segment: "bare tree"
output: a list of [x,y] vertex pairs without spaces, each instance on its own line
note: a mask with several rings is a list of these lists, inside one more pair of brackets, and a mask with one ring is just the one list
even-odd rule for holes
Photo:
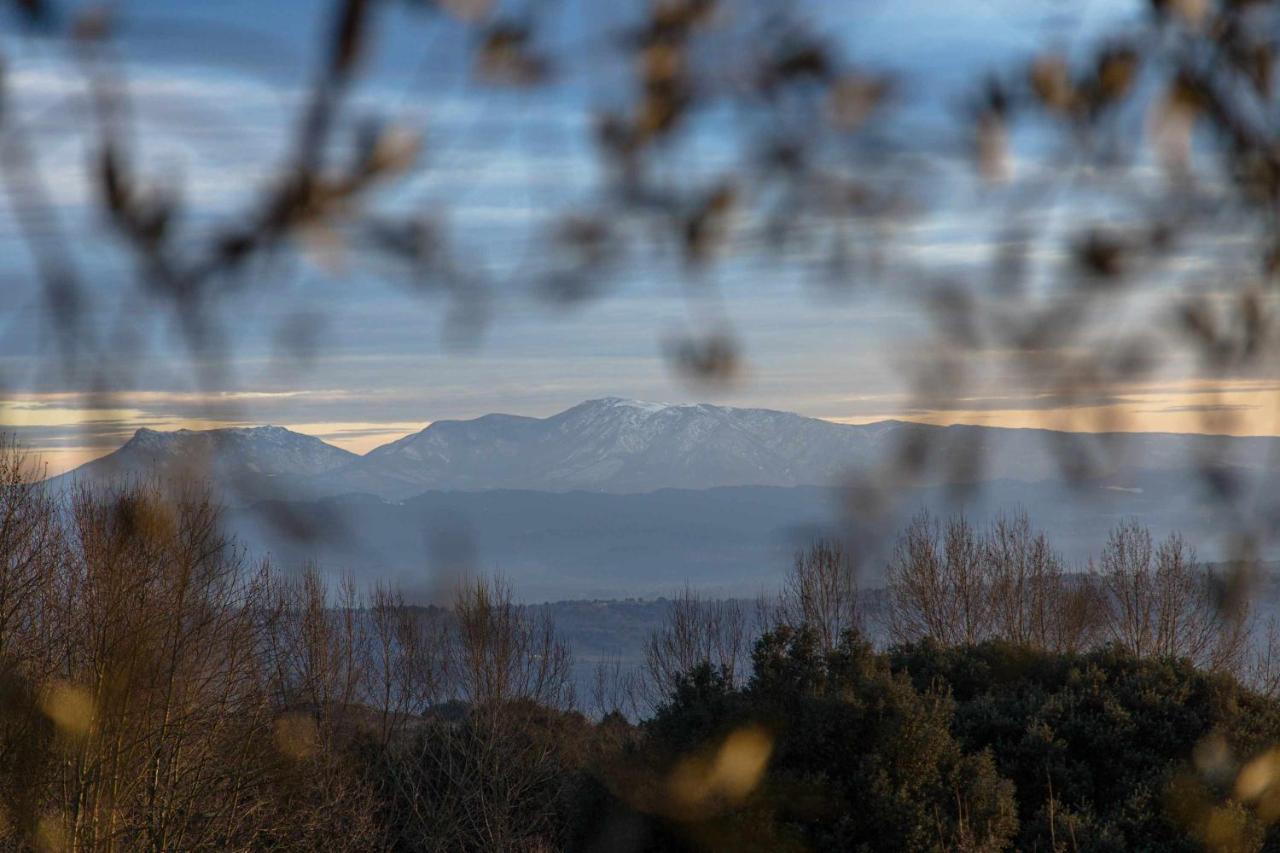
[[373,587],[368,604],[369,646],[362,666],[365,678],[364,693],[366,702],[379,713],[379,739],[385,745],[403,730],[407,721],[421,716],[445,694],[445,652],[448,639],[446,620],[434,612],[408,606],[400,592],[380,582]]
[[1268,618],[1265,631],[1261,637],[1253,637],[1252,652],[1246,663],[1242,677],[1246,684],[1263,695],[1272,698],[1280,697],[1280,621],[1274,615]]
[[634,718],[639,716],[644,705],[644,693],[643,672],[633,667],[625,667],[621,659],[616,657],[610,660],[598,662],[592,673],[590,703],[586,711],[598,720],[613,714],[619,714],[627,718]]
[[992,524],[984,540],[985,571],[991,605],[992,635],[1006,641],[1052,651],[1078,651],[1090,645],[1096,632],[1098,620],[1091,581],[1087,574],[1067,575],[1062,559],[1051,547],[1043,531],[1035,531],[1025,511],[1012,515],[1000,515]]
[[352,581],[344,579],[333,593],[316,565],[308,563],[296,578],[276,577],[266,568],[267,600],[259,612],[262,621],[260,651],[267,673],[273,728],[273,752],[279,759],[275,780],[281,796],[272,802],[278,821],[299,846],[332,844],[331,835],[348,850],[373,844],[373,790],[349,767],[345,748],[359,732],[372,728],[362,704],[369,635],[361,600]]
[[72,542],[66,551],[42,620],[59,665],[42,686],[41,707],[56,726],[54,756],[46,783],[46,831],[61,839],[69,849],[162,849],[237,846],[269,826],[265,804],[273,799],[267,756],[272,755],[272,721],[255,633],[264,590],[220,530],[219,510],[206,496],[194,492],[177,498],[141,484],[105,497],[82,489],[69,507]]
[[772,615],[766,610],[764,617],[768,620],[796,626],[805,625],[814,631],[823,649],[834,649],[846,632],[860,629],[862,624],[855,565],[841,544],[831,540],[820,540],[806,549],[797,552]]
[[731,682],[742,677],[748,651],[747,620],[745,610],[737,600],[708,600],[687,586],[671,603],[663,626],[650,636],[645,653],[645,694],[649,703],[655,704],[671,694],[679,678],[700,664],[707,664],[724,673]]
[[448,670],[452,686],[458,697],[475,708],[500,708],[508,703],[522,700],[565,710],[572,705],[571,656],[567,646],[560,640],[550,619],[533,615],[529,610],[515,603],[509,583],[501,578],[479,578],[463,583],[454,598],[453,613],[455,624]]
[[991,636],[993,615],[984,549],[970,524],[962,517],[954,518],[943,528],[926,513],[921,513],[912,520],[899,540],[887,571],[889,599],[890,634],[897,643],[929,638],[945,644],[965,644],[978,642]]
[[0,659],[15,654],[26,656],[36,653],[39,609],[38,598],[47,587],[60,551],[60,534],[55,503],[42,482],[45,473],[21,448],[14,437],[0,435]]
[[521,850],[552,846],[551,804],[566,781],[559,759],[560,747],[554,732],[573,702],[569,653],[548,618],[535,616],[513,601],[510,586],[502,578],[480,578],[464,582],[454,597],[448,651],[448,693],[464,705],[457,721],[432,714],[411,741],[395,746],[385,769],[390,795],[403,807],[405,823],[392,829],[398,842],[415,850]]
[[279,709],[311,714],[327,728],[337,726],[360,695],[361,657],[367,643],[364,626],[359,616],[359,599],[351,581],[342,582],[336,599],[331,598],[329,585],[314,564],[307,564],[297,578],[276,578],[271,585],[272,605],[267,614],[266,639],[269,644],[268,655],[273,667],[273,690]]
[[1230,613],[1219,606],[1211,576],[1196,560],[1194,551],[1175,533],[1155,547],[1148,529],[1131,520],[1113,530],[1102,552],[1098,573],[1106,621],[1106,639],[1138,656],[1188,658],[1198,666],[1235,672],[1241,667],[1248,640],[1248,612]]
[[968,644],[992,638],[1051,651],[1076,651],[1090,646],[1096,638],[1100,621],[1094,588],[1089,575],[1067,573],[1044,533],[1034,530],[1026,513],[998,517],[981,536],[963,517],[953,518],[943,528],[925,513],[914,518],[902,535],[887,570],[890,632],[894,642],[913,642],[927,637],[943,644]]

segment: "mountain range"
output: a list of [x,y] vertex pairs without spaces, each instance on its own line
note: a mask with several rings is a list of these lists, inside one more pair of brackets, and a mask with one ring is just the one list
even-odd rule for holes
[[796,546],[847,530],[850,487],[893,480],[895,503],[878,522],[885,549],[869,561],[868,582],[874,584],[898,526],[922,507],[940,516],[961,511],[978,523],[1011,509],[1025,510],[1069,561],[1082,566],[1121,518],[1139,518],[1159,537],[1176,529],[1212,560],[1223,542],[1221,489],[1232,487],[1264,512],[1273,501],[1266,486],[1280,465],[1280,440],[1165,434],[1092,435],[970,426],[939,427],[893,421],[850,426],[772,410],[650,403],[606,397],[545,418],[498,414],[460,421],[444,420],[359,456],[277,426],[166,432],[141,429],[119,450],[54,479],[56,486],[191,474],[211,480],[228,505],[231,531],[252,551],[271,555],[288,566],[310,559],[332,570],[390,580],[424,595],[448,573],[475,567],[505,572],[528,600],[666,594],[687,582],[722,595],[754,595],[781,576]]
[[912,486],[1008,480],[1024,482],[1058,481],[1074,473],[1115,488],[1138,488],[1138,480],[1156,474],[1187,474],[1205,466],[1228,472],[1270,472],[1280,468],[1280,440],[1149,433],[1090,435],[1037,430],[965,426],[941,427],[895,421],[848,425],[773,410],[732,408],[703,404],[671,405],[609,398],[585,402],[546,419],[496,413],[469,420],[442,420],[360,456],[277,426],[166,432],[140,429],[121,449],[55,479],[101,483],[125,477],[196,473],[252,498],[267,495],[315,498],[359,493],[397,501],[429,491],[528,490],[550,492],[588,491],[618,494],[741,486],[835,486],[857,477],[909,474]]

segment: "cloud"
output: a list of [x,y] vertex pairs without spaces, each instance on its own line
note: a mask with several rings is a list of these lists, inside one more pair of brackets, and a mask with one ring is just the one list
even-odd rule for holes
[[1202,413],[1245,412],[1253,411],[1258,409],[1258,405],[1242,404],[1182,404],[1180,405],[1172,405],[1154,409],[1137,410],[1142,414]]

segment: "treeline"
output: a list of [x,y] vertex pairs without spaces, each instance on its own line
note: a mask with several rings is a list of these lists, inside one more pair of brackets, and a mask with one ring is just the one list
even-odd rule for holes
[[568,651],[547,622],[528,615],[502,583],[478,581],[461,585],[446,615],[406,606],[397,593],[379,586],[364,594],[348,583],[332,590],[314,569],[286,578],[266,564],[252,564],[221,532],[218,507],[203,494],[135,484],[104,495],[85,490],[58,500],[44,492],[11,444],[0,457],[0,833],[11,848],[56,850],[335,849],[527,849],[532,839],[550,838],[549,813],[566,781],[560,727],[588,728],[585,717],[573,714]]
[[798,556],[779,595],[756,605],[704,600],[686,589],[650,642],[640,671],[602,665],[589,695],[575,695],[569,651],[548,620],[515,603],[508,585],[484,578],[461,584],[448,608],[410,608],[393,589],[329,586],[314,569],[286,576],[249,560],[221,532],[218,507],[202,494],[135,484],[104,495],[85,490],[54,500],[9,444],[0,455],[0,841],[6,849],[73,850],[970,850],[1261,849],[1280,810],[1280,764],[1272,740],[1280,729],[1280,705],[1240,684],[1239,618],[1221,608],[1211,580],[1176,539],[1156,546],[1132,524],[1117,531],[1091,574],[1071,575],[1024,519],[999,522],[986,532],[920,518],[906,533],[890,570],[895,647],[879,652],[866,642],[853,566],[838,546],[821,542]]
[[1042,532],[1034,530],[1025,514],[1000,517],[981,531],[960,516],[943,524],[922,513],[903,532],[887,570],[889,637],[897,644],[928,639],[949,646],[1000,640],[1047,651],[1074,652],[1109,644],[1139,657],[1185,658],[1202,668],[1269,680],[1253,653],[1257,642],[1272,639],[1259,629],[1246,590],[1233,588],[1198,562],[1194,550],[1175,532],[1159,543],[1136,521],[1123,522],[1113,530],[1095,560],[1071,573]]

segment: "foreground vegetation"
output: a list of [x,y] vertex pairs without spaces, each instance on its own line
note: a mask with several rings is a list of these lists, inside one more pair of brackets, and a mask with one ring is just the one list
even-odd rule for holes
[[589,696],[574,692],[570,653],[548,620],[517,604],[502,581],[462,582],[448,607],[411,608],[391,589],[330,588],[315,570],[285,576],[247,560],[220,532],[218,508],[202,495],[141,485],[56,499],[44,492],[12,446],[0,458],[0,829],[5,849],[74,850],[989,850],[1280,849],[1279,707],[1248,643],[1244,608],[1232,608],[1177,538],[1158,544],[1134,524],[1117,529],[1092,573],[1069,573],[1024,519],[1002,520],[986,531],[920,518],[905,534],[888,571],[892,647],[874,649],[863,633],[851,564],[838,546],[822,542],[798,557],[781,593],[751,612],[740,603],[677,598],[638,671],[601,667]]

